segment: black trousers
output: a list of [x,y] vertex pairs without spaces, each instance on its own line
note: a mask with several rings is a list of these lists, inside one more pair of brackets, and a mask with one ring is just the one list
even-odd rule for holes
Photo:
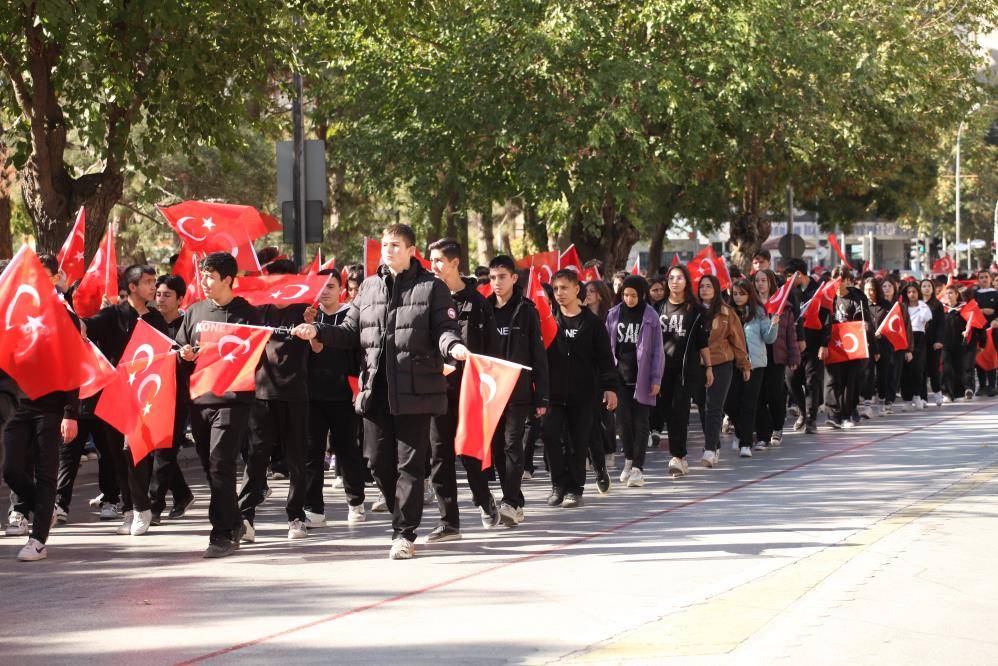
[[942,387],[944,394],[954,398],[962,398],[966,389],[964,364],[966,353],[962,346],[955,347],[943,347],[942,352]]
[[239,510],[236,491],[237,457],[245,436],[249,419],[250,403],[233,403],[221,405],[192,405],[190,413],[192,432],[199,457],[210,489],[209,518],[212,527],[210,539],[214,542],[231,541],[242,520]]
[[655,405],[651,407],[649,414],[649,422],[650,430],[658,432],[664,431],[667,417],[668,406],[661,391],[656,399]]
[[930,390],[934,393],[940,393],[942,390],[942,371],[941,364],[942,350],[933,348],[932,344],[927,341],[926,345],[925,368],[925,373],[929,384]]
[[148,455],[136,464],[133,460],[131,452],[125,446],[125,437],[112,426],[99,420],[99,424],[103,431],[109,457],[114,466],[114,471],[120,495],[123,512],[132,511],[145,511],[150,510],[149,488],[152,470],[152,456]]
[[98,465],[98,479],[104,502],[117,503],[120,498],[117,479],[115,471],[117,464],[112,461],[113,455],[106,437],[106,424],[95,417],[78,419],[78,435],[72,441],[61,446],[59,452],[59,462],[56,503],[65,511],[69,511],[76,480],[87,441],[92,437],[100,458]]
[[179,403],[175,411],[174,428],[170,447],[153,450],[152,475],[149,490],[151,511],[158,516],[165,510],[167,491],[172,493],[174,505],[180,504],[193,496],[178,462],[178,456],[186,439],[185,435],[189,417],[190,405],[186,403]]
[[304,464],[305,454],[305,426],[307,419],[307,403],[297,401],[263,400],[258,399],[252,405],[249,421],[248,456],[243,484],[239,492],[239,508],[243,518],[253,524],[257,506],[263,501],[267,482],[267,470],[275,446],[280,445],[283,449],[289,480],[289,489],[286,504],[286,512],[289,521],[306,519],[304,511],[306,484]]
[[901,396],[903,401],[907,402],[918,396],[924,400],[927,396],[926,387],[925,365],[926,353],[926,341],[924,332],[913,332],[913,345],[912,360],[903,365],[901,380]]
[[783,429],[787,411],[786,374],[786,365],[772,363],[763,368],[763,375],[760,389],[755,428],[758,441],[770,441],[774,431]]
[[364,450],[376,483],[382,493],[393,516],[393,538],[402,537],[414,542],[423,512],[423,485],[429,445],[430,415],[425,414],[403,415],[390,415],[386,396],[378,396],[377,392],[369,400],[368,413],[364,415]]
[[688,452],[687,447],[689,422],[689,418],[692,402],[692,387],[684,381],[682,366],[673,367],[666,366],[663,375],[661,390],[661,398],[665,405],[666,425],[670,453],[672,457],[685,458]]
[[[524,469],[533,474],[535,471],[534,459],[537,442],[541,435],[542,426],[541,419],[535,416],[534,410],[529,410],[524,432]],[[545,469],[549,468],[548,467],[545,453]]]
[[795,403],[807,420],[812,422],[816,421],[818,410],[822,404],[825,369],[823,362],[817,358],[817,349],[806,348],[801,354],[801,363],[795,371],[788,371],[788,384]]
[[59,449],[62,442],[60,427],[63,417],[62,413],[41,412],[22,408],[16,411],[3,427],[4,462],[3,467],[3,478],[16,498],[11,508],[26,516],[33,515],[31,537],[43,543],[47,541],[51,525],[51,520],[55,505],[57,478],[59,463]]
[[870,358],[865,368],[863,397],[871,398],[875,395],[883,400],[885,404],[892,404],[894,400],[893,396],[889,401],[889,380],[893,361],[892,352],[881,352],[878,359]]
[[705,443],[705,450],[718,451],[720,444],[720,434],[727,395],[731,384],[733,374],[741,375],[741,370],[735,368],[732,360],[712,367],[713,383],[708,387],[701,387],[695,396]]
[[[524,436],[528,414],[534,410],[530,405],[507,405],[503,415],[500,419],[492,441],[492,449],[494,465],[499,479],[503,494],[501,501],[515,508],[522,508],[526,504],[521,490],[524,467]],[[548,438],[544,436],[545,451],[547,456],[549,449]],[[583,445],[587,446],[588,442],[584,441]]]
[[827,401],[831,416],[836,420],[841,422],[851,417],[856,408],[858,401],[858,381],[862,366],[863,360],[854,360],[827,365],[827,371],[828,379],[827,383],[828,391],[825,397],[831,397],[832,401]]
[[614,452],[616,440],[615,418],[614,413],[607,410],[601,399],[597,397],[599,408],[598,414],[594,416],[593,426],[589,440],[589,456],[595,470],[600,471],[605,470],[606,464],[605,456]]
[[543,421],[543,437],[549,462],[553,489],[561,493],[574,493],[580,495],[584,492],[585,476],[585,458],[596,405],[594,400],[592,403],[577,403],[570,405],[550,405]]
[[456,456],[454,447],[458,424],[458,409],[459,395],[448,395],[448,410],[445,414],[432,417],[430,428],[430,480],[435,492],[442,524],[454,529],[460,529],[460,521],[457,496],[456,460],[459,456],[464,468],[475,505],[482,508],[490,509],[495,501],[489,489],[488,478],[480,460],[464,455]]
[[325,471],[324,460],[328,442],[336,458],[336,465],[343,479],[344,490],[349,506],[358,506],[365,502],[364,488],[366,473],[359,440],[357,436],[360,419],[350,401],[310,401],[308,409],[308,425],[306,441],[304,468],[305,482],[305,508],[316,514],[324,514],[325,510],[323,491]]
[[650,428],[649,423],[650,406],[638,402],[634,397],[634,386],[625,386],[617,392],[618,399],[617,410],[619,417],[622,446],[626,461],[630,460],[635,468],[643,470]]
[[755,441],[756,418],[760,391],[765,368],[753,368],[748,380],[744,380],[741,372],[734,372],[725,402],[725,412],[733,424],[741,446],[752,446]]
[[4,459],[3,446],[3,430],[5,425],[16,410],[18,406],[18,401],[15,396],[5,392],[0,392],[0,469],[2,469],[2,463]]

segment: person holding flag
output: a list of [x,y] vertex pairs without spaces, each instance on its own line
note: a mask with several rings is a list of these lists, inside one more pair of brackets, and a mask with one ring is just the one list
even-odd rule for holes
[[908,281],[902,289],[902,300],[911,329],[912,337],[910,344],[912,357],[910,362],[906,363],[902,371],[901,384],[902,401],[911,402],[914,409],[924,409],[927,403],[925,364],[927,347],[926,338],[926,328],[932,320],[933,314],[929,307],[921,299],[921,295],[918,285]]
[[488,300],[493,309],[498,337],[497,357],[530,368],[529,372],[522,370],[493,438],[493,448],[496,468],[504,494],[499,507],[500,520],[504,526],[512,527],[523,521],[524,498],[521,490],[524,470],[524,434],[528,417],[531,411],[539,418],[547,412],[549,383],[547,355],[543,341],[540,317],[532,299],[527,297],[519,285],[515,262],[507,255],[498,255],[489,262],[489,275],[493,293]]
[[[879,399],[883,415],[893,414],[893,397],[888,400],[891,371],[894,350],[889,340],[880,335],[875,334],[875,339],[871,349],[871,357],[865,368],[861,389],[862,398],[872,403]],[[870,313],[875,331],[879,331],[891,308],[891,304],[883,297],[883,278],[871,277],[863,281],[863,292],[867,299]]]
[[967,325],[960,311],[964,305],[957,285],[949,284],[944,287],[940,294],[940,299],[946,311],[943,327],[941,360],[942,366],[943,402],[948,404],[962,397],[970,401],[975,393],[965,385],[965,360],[970,342],[965,334]]
[[[795,371],[787,371],[787,382],[789,390],[799,414],[793,426],[795,431],[814,435],[817,431],[817,416],[822,404],[824,377],[824,363],[817,356],[823,333],[823,318],[827,318],[827,310],[822,311],[820,291],[824,283],[810,276],[803,261],[799,259],[792,259],[787,262],[787,270],[795,272],[798,276],[791,292],[791,302],[795,310],[797,344],[800,355],[800,363]],[[808,305],[816,309],[811,319],[805,316]]]
[[767,361],[763,374],[756,417],[756,440],[770,446],[779,446],[782,442],[784,424],[787,412],[787,375],[795,371],[800,363],[801,356],[796,332],[797,328],[790,304],[790,298],[799,273],[795,273],[782,287],[778,287],[776,274],[770,269],[761,269],[755,273],[753,280],[761,302],[772,320],[778,321],[776,338],[773,342],[765,344]]
[[447,410],[447,381],[442,372],[445,357],[464,362],[468,350],[460,340],[456,308],[445,285],[422,266],[415,256],[415,232],[406,224],[391,224],[382,233],[381,250],[382,265],[364,281],[343,322],[337,326],[301,324],[292,333],[305,340],[317,339],[325,346],[350,349],[360,347],[364,353],[359,394],[355,403],[364,420],[365,450],[373,475],[393,515],[393,542],[388,556],[395,561],[414,557],[415,541],[423,510],[423,488],[431,418]]
[[[995,336],[993,323],[998,317],[998,289],[993,288],[993,277],[988,271],[981,269],[977,275],[978,283],[974,292],[974,299],[978,304],[985,319],[985,326],[981,335],[981,349],[986,346],[988,336]],[[977,363],[976,370],[980,393],[986,393],[987,396],[992,397],[998,394],[998,372],[994,369],[987,370],[982,368]]]
[[[207,478],[210,493],[209,514],[211,529],[208,546],[204,553],[204,558],[218,558],[233,555],[245,533],[236,494],[237,456],[246,434],[254,393],[251,389],[220,393],[207,392],[193,398],[191,408],[191,429],[199,457]],[[205,299],[192,305],[185,313],[184,320],[174,339],[181,346],[180,357],[184,363],[193,364],[204,351],[200,344],[203,324],[215,322],[242,325],[260,325],[260,314],[245,299],[235,296],[232,287],[239,268],[234,257],[226,252],[212,252],[203,259],[200,266]]]
[[941,375],[941,356],[942,344],[945,327],[945,308],[936,296],[936,284],[927,277],[919,282],[919,288],[923,301],[932,313],[932,320],[926,324],[925,332],[926,342],[925,373],[927,382],[931,391],[928,396],[936,406],[941,406],[943,402]]
[[[867,356],[873,332],[871,319],[862,294],[853,287],[853,272],[848,266],[841,265],[832,270],[832,279],[837,282],[837,289],[832,305],[831,314],[823,330],[822,343],[818,352],[819,359],[825,361],[827,370],[825,400],[828,415],[826,425],[836,429],[855,427],[853,418],[858,402],[858,391],[863,357],[852,356],[866,343]],[[862,322],[863,333],[858,334],[866,340],[857,340],[857,334],[852,331],[839,335],[843,325],[850,322]],[[830,345],[835,345],[834,354],[830,349]]]

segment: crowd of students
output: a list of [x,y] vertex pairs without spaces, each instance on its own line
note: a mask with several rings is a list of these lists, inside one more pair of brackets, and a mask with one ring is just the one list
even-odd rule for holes
[[[468,278],[459,273],[461,246],[449,238],[431,244],[427,271],[415,257],[415,235],[406,225],[391,225],[383,235],[381,268],[365,280],[362,267],[349,267],[345,274],[330,269],[317,305],[253,306],[233,292],[237,261],[226,253],[209,254],[200,265],[205,299],[180,311],[187,284],[147,266],[129,266],[121,277],[121,302],[106,304],[94,317],[73,320],[113,365],[118,362],[139,319],[177,342],[179,362],[173,442],[134,464],[123,435],[93,413],[99,395],[81,401],[72,390],[30,400],[0,371],[0,419],[3,425],[3,477],[11,491],[5,535],[30,537],[17,556],[26,562],[45,558],[51,528],[68,520],[78,470],[90,446],[97,450],[99,494],[89,502],[99,519],[120,521],[117,534],[139,536],[164,521],[181,519],[196,500],[177,460],[190,432],[207,479],[211,531],[205,557],[227,557],[255,539],[256,508],[270,496],[270,479],[288,478],[288,539],[300,539],[327,524],[326,479],[344,490],[348,523],[366,521],[367,488],[372,481],[379,492],[370,509],[392,513],[391,559],[411,559],[426,502],[435,499],[440,519],[425,541],[435,544],[462,538],[457,469],[459,459],[483,529],[514,528],[526,518],[522,484],[535,476],[538,439],[551,486],[546,505],[568,509],[582,504],[590,469],[598,493],[611,492],[611,470],[625,489],[644,486],[648,447],[668,448],[667,472],[677,478],[690,472],[689,419],[695,404],[704,440],[698,463],[712,469],[722,460],[722,433],[731,433],[730,447],[741,458],[782,444],[785,428],[815,434],[820,421],[832,429],[850,429],[878,415],[996,394],[996,372],[976,367],[975,358],[998,333],[996,276],[981,270],[973,282],[856,273],[844,264],[825,276],[792,258],[774,272],[767,252],[757,254],[748,277],[732,267],[728,290],[712,273],[695,278],[679,263],[649,277],[623,273],[582,284],[576,270],[558,270],[545,286],[558,332],[545,346],[541,315],[513,258],[502,254]],[[470,351],[525,365],[492,438],[493,466],[454,452],[462,372],[442,373],[444,361],[460,366]],[[256,390],[190,398],[187,387],[205,321],[274,327],[256,372]],[[827,363],[833,324],[862,321],[870,352],[868,358]],[[877,330],[899,300],[908,344],[898,349]],[[813,326],[806,326],[802,310],[828,283],[836,286]],[[41,263],[71,308],[72,288],[64,290],[55,257],[42,254]],[[972,298],[987,321],[983,328],[968,328],[959,309]],[[795,280],[781,309],[765,308],[789,278]],[[265,264],[270,274],[293,273],[293,263],[280,258]],[[624,454],[619,476],[614,467],[617,453]],[[239,459],[245,464],[237,489]]]

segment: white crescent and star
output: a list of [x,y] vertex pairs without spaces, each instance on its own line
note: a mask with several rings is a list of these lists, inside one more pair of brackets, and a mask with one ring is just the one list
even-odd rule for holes
[[541,270],[546,271],[547,277],[547,281],[550,283],[553,273],[552,269],[548,265],[543,265],[538,268],[539,272]]
[[36,288],[32,285],[22,284],[17,289],[8,305],[5,315],[5,330],[11,330],[16,326],[11,321],[15,309],[21,296],[26,294],[34,304],[35,311],[39,312],[39,316],[25,315],[25,322],[20,327],[22,332],[31,336],[27,345],[15,353],[15,357],[23,357],[34,347],[38,340],[40,332],[44,327],[43,318],[39,311],[41,305],[40,296]]
[[900,317],[896,316],[889,317],[887,325],[888,328],[891,332],[898,333],[900,332]]
[[143,409],[143,414],[148,415],[151,409],[151,403],[144,401],[142,394],[147,384],[151,383],[155,383],[155,390],[149,398],[150,400],[158,394],[162,386],[162,380],[159,374],[154,373],[144,378],[136,391],[136,398],[140,403],[145,402]]
[[853,333],[847,333],[842,336],[843,342],[847,340],[852,340],[852,347],[845,347],[843,344],[843,351],[850,354],[858,351],[859,347],[859,341],[857,336]]
[[[184,227],[186,221],[196,219],[191,216],[184,216],[177,220],[176,226],[178,231],[189,238],[196,241],[202,241],[206,240],[207,236],[197,236],[193,234]],[[203,227],[211,229],[204,222],[210,222],[210,218],[207,218],[201,222]]]
[[705,274],[715,275],[716,273],[715,268],[713,262],[708,259],[702,259],[700,262],[700,270],[702,274],[707,275]]
[[[233,362],[237,356],[250,352],[250,342],[234,335],[225,335],[218,341],[218,352],[223,361]],[[224,348],[225,344],[234,344],[234,349],[243,348],[243,351],[237,354],[231,353],[226,354]]]
[[480,392],[482,387],[487,387],[489,391],[488,397],[482,396],[485,400],[484,404],[487,405],[493,400],[497,392],[497,387],[496,380],[489,374],[482,372],[479,374],[480,380]]
[[146,359],[145,367],[140,370],[136,370],[133,366],[129,379],[129,384],[134,382],[136,375],[146,371],[152,365],[154,354],[154,350],[150,344],[141,344],[135,351],[131,360],[133,364],[138,362],[140,356],[144,356]]
[[90,268],[87,272],[90,273],[96,273],[102,269],[103,257],[103,248],[99,247],[98,248],[95,254]]
[[[290,285],[287,285],[270,294],[271,297],[276,299],[279,298],[283,300],[294,300],[303,296],[309,289],[308,285],[300,284],[294,284]],[[298,292],[289,296],[283,294],[285,287],[288,287],[294,289],[298,289]]]

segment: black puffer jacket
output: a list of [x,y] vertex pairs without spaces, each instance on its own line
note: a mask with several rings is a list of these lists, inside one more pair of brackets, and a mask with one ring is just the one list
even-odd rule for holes
[[408,269],[393,278],[386,265],[379,267],[378,273],[363,282],[343,322],[336,326],[317,324],[318,340],[325,345],[338,348],[361,348],[364,355],[360,379],[360,391],[355,404],[358,413],[367,414],[376,378],[380,373],[387,384],[388,408],[392,415],[413,414],[441,415],[447,410],[447,380],[442,373],[444,360],[452,346],[461,342],[456,308],[447,287],[413,259]]

